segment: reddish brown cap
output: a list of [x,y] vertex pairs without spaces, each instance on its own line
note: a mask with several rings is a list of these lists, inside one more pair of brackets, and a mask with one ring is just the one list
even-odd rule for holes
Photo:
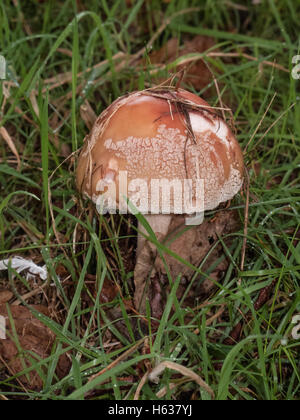
[[[204,180],[204,210],[212,209],[233,197],[241,188],[243,181],[243,156],[239,145],[228,125],[217,115],[212,107],[196,95],[183,90],[152,89],[126,95],[117,99],[99,116],[85,142],[79,158],[77,170],[77,188],[96,203],[98,196],[104,193],[103,186],[115,183],[118,191],[120,170],[127,174],[128,185],[135,180],[145,180],[148,187],[147,193],[151,201],[151,180]],[[128,189],[128,199],[134,198],[134,191]],[[196,192],[193,185],[193,201]],[[170,213],[175,212],[172,204]],[[117,190],[116,200],[119,205]]]

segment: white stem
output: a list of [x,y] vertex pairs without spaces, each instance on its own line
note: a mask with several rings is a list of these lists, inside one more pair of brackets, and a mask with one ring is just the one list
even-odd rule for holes
[[[155,234],[159,234],[163,237],[167,235],[170,224],[171,223],[172,215],[152,214],[148,214],[150,215],[144,215],[145,218],[151,227]],[[148,233],[144,226],[139,222],[138,225],[138,231],[139,229],[138,237],[137,252],[137,256],[138,256],[143,248],[144,244],[146,240],[144,236],[140,233],[146,233],[144,234],[148,235]]]
[[204,219],[204,212],[200,212],[200,213],[197,212],[194,216],[186,217],[185,220],[185,225],[190,226],[199,225],[203,223]]

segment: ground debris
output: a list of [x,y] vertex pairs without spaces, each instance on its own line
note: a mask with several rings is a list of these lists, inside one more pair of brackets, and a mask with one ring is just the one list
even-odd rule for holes
[[[105,278],[103,283],[99,297],[99,300],[101,304],[103,304],[111,302],[115,299],[118,293],[118,289],[117,285],[107,278]],[[93,296],[93,298],[96,298],[98,294],[96,276],[91,274],[87,274],[85,280],[86,290],[90,292],[91,296]],[[85,294],[84,295],[84,299],[86,295],[87,300],[88,298],[88,293],[87,293]]]
[[[19,306],[10,305],[8,312],[6,304],[0,304],[0,316],[4,317],[6,328],[6,339],[0,339],[0,360],[5,364],[11,375],[15,375],[32,365],[32,360],[37,360],[44,359],[50,355],[55,338],[55,334],[45,325],[34,316],[28,308]],[[37,370],[33,370],[28,373],[19,377],[17,381],[27,388],[37,390],[41,389],[43,385],[43,381]],[[59,359],[57,366],[56,373],[59,378],[63,377],[67,374],[70,367],[70,361],[64,353]],[[48,308],[41,305],[32,305],[32,308],[44,315],[49,316]],[[9,311],[13,321],[11,325]],[[43,366],[39,368],[43,371]]]
[[[199,91],[207,87],[212,82],[213,76],[209,68],[201,58],[184,61],[179,58],[194,53],[200,54],[212,48],[215,44],[215,40],[210,37],[199,35],[192,39],[186,40],[181,47],[178,38],[171,38],[161,49],[154,51],[150,54],[148,59],[152,64],[165,65],[173,62],[179,59],[180,64],[176,65],[176,71],[178,72],[185,68],[185,73],[184,82],[188,85],[193,86],[195,90]],[[208,97],[213,93],[209,88],[201,95],[204,97]]]
[[9,302],[10,298],[11,300],[13,296],[13,293],[8,290],[0,290],[0,304],[3,304]]
[[[185,223],[185,217],[180,215],[173,216],[167,237],[166,244],[170,250],[195,267],[199,266],[210,250],[210,254],[202,268],[203,273],[216,262],[221,257],[224,252],[221,244],[216,244],[220,237],[238,230],[240,226],[239,219],[235,211],[224,210],[219,212],[213,219],[205,220],[201,225],[195,226],[188,230],[182,231],[186,228]],[[159,319],[162,315],[170,288],[165,264],[157,254],[155,246],[148,243],[139,256],[141,263],[136,267],[135,278],[135,308],[144,314],[145,309],[145,298],[149,298],[153,316]],[[226,258],[219,262],[209,275],[209,278],[202,278],[201,274],[197,276],[185,300],[185,305],[189,305],[193,306],[195,299],[204,298],[211,292],[214,287],[213,280],[220,281],[228,266],[228,262]],[[177,291],[177,298],[181,299],[191,279],[195,274],[195,270],[179,261],[168,254],[164,254],[164,258],[173,281],[180,275],[181,281]],[[228,245],[228,239],[223,241]],[[142,252],[146,258],[143,260]],[[151,248],[150,254],[147,247]],[[150,274],[150,281],[144,280],[149,278]],[[183,231],[181,235],[178,234]]]

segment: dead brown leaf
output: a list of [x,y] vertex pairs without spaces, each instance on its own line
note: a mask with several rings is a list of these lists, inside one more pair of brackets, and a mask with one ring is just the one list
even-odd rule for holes
[[3,304],[7,302],[11,299],[12,299],[13,295],[13,293],[11,293],[11,292],[7,290],[2,290],[4,291],[0,291],[0,304]]
[[[152,52],[149,56],[150,62],[153,64],[160,64],[165,65],[173,62],[180,57],[193,53],[202,53],[210,49],[215,45],[215,41],[213,38],[199,35],[190,40],[184,42],[182,46],[179,45],[179,40],[176,38],[172,38],[159,50]],[[187,65],[184,63],[177,66],[175,71],[179,72],[184,69],[186,69],[184,80],[185,83],[194,87],[198,91],[206,87],[213,79],[212,73],[203,60],[199,58],[198,60],[195,60]],[[211,90],[207,90],[203,96],[206,97],[211,95]]]
[[[240,226],[236,212],[224,210],[219,212],[213,219],[204,221],[201,225],[192,227],[192,228],[180,234],[185,227],[185,219],[184,215],[179,215],[173,216],[167,237],[168,238],[165,242],[169,249],[194,266],[198,267],[210,250],[211,251],[208,258],[202,268],[202,272],[206,272],[207,270],[224,252],[223,248],[221,244],[216,244],[220,237],[238,230]],[[165,266],[162,260],[157,256],[156,247],[148,243],[142,251],[139,257],[141,264],[137,265],[135,271],[135,306],[141,313],[145,313],[145,300],[147,296],[150,301],[153,316],[160,319],[164,309],[168,293],[170,288]],[[225,259],[217,265],[217,266],[209,276],[209,278],[205,278],[200,282],[201,275],[198,275],[184,303],[193,306],[195,298],[201,298],[207,296],[214,287],[214,281],[220,281],[228,266],[228,261]],[[185,265],[168,254],[164,254],[164,258],[173,279],[176,279],[180,274],[181,280],[177,293],[179,299],[183,296],[195,271],[190,267]],[[147,282],[148,277],[150,272],[150,280]],[[224,242],[228,244],[228,240],[224,240]],[[148,247],[152,248],[150,253]]]
[[[99,298],[100,303],[105,304],[103,303],[108,303],[114,300],[119,290],[117,286],[112,281],[107,278],[105,278],[102,286]],[[96,289],[97,284],[95,275],[87,274],[85,280],[86,287],[87,287],[94,298],[96,298],[98,293]]]
[[[15,375],[32,365],[31,359],[44,359],[50,355],[51,350],[55,337],[53,332],[33,315],[28,308],[20,306],[8,306],[13,319],[13,327],[10,323],[7,308],[5,304],[0,304],[0,315],[4,317],[6,322],[6,339],[0,341],[0,357],[5,363],[11,374]],[[19,379],[23,385],[31,389],[41,389],[43,385],[43,381],[36,370],[33,370],[26,375],[22,375]],[[60,378],[64,377],[67,373],[70,367],[70,361],[65,354],[60,357],[57,367],[56,373]],[[47,307],[40,305],[33,305],[32,308],[49,317],[49,311]],[[13,334],[15,329],[17,337]]]

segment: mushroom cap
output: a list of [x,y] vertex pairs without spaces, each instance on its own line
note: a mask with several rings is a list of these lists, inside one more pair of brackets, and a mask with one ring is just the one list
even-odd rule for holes
[[[110,184],[116,185],[116,199],[117,207],[121,205],[119,200],[120,174],[126,174],[127,185],[132,187],[127,189],[127,198],[132,199],[136,196],[136,181],[143,180],[147,187],[147,200],[154,200],[150,190],[154,188],[153,180],[164,180],[182,182],[188,179],[192,181],[190,185],[192,202],[196,203],[197,185],[193,181],[201,179],[204,183],[202,208],[197,211],[214,209],[221,203],[230,199],[242,188],[244,165],[240,146],[229,127],[207,102],[195,95],[182,89],[152,89],[129,94],[117,99],[98,117],[90,133],[85,140],[84,145],[79,157],[76,176],[77,188],[95,202],[107,189]],[[186,213],[185,208],[180,210],[171,196],[170,213]],[[159,204],[155,207],[157,213],[165,213]],[[143,213],[150,213],[150,207]]]

